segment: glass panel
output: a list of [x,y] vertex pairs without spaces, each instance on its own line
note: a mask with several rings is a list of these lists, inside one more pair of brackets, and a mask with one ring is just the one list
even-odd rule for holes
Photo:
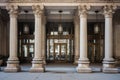
[[35,46],[31,45],[29,47],[29,53],[30,57],[34,57],[34,47]]
[[51,35],[55,34],[53,33],[55,32],[51,32]]
[[54,60],[54,50],[53,39],[50,39],[50,46],[49,47],[50,51],[50,55],[49,56],[50,60]]
[[61,60],[65,60],[66,54],[66,45],[61,45]]
[[47,60],[49,60],[49,38],[47,41]]
[[60,45],[55,45],[55,60],[60,60]]
[[58,39],[54,39],[54,43],[58,43],[59,40]]
[[70,40],[68,38],[67,42],[68,46],[67,44],[67,59],[69,62],[70,58],[69,60],[70,56]]
[[27,49],[27,45],[23,45],[23,47],[24,57],[27,57],[28,53],[27,55],[28,52]]
[[66,43],[66,39],[59,39],[59,41],[57,42],[62,43]]
[[54,32],[54,35],[58,35],[58,32]]
[[67,32],[63,32],[63,35],[69,35],[69,33]]
[[34,43],[34,39],[30,39],[30,43]]

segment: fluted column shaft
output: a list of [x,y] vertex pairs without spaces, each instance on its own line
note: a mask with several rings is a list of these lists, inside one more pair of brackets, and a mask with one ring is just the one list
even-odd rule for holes
[[80,72],[91,72],[91,68],[89,66],[89,61],[87,57],[87,10],[91,8],[90,7],[85,5],[81,6],[79,6],[78,10],[79,9],[80,23],[80,55],[78,63],[77,71]]
[[6,66],[5,71],[10,72],[16,72],[20,70],[19,63],[17,55],[17,21],[18,11],[18,7],[16,6],[10,5],[12,6],[7,6],[8,11],[9,9],[10,19],[10,46],[9,47],[10,51],[9,58],[7,64],[7,68]]
[[103,72],[118,72],[118,68],[117,70],[114,65],[115,63],[114,59],[113,58],[113,32],[112,25],[113,27],[112,21],[113,17],[112,19],[114,11],[114,9],[117,7],[110,5],[106,5],[105,7],[104,5],[104,9],[105,23],[105,56],[103,60]]

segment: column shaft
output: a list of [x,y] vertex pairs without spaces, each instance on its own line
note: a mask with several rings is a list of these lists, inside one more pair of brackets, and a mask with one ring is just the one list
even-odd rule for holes
[[42,30],[41,29],[42,25],[41,20],[41,15],[39,16],[35,15],[35,55],[34,59],[37,59],[42,58],[41,49],[42,46],[41,45],[42,34],[41,33]]
[[80,47],[79,48],[80,44],[79,46],[80,40],[80,26],[78,16],[75,16],[74,22],[75,26],[74,24],[75,30],[74,28],[75,32],[74,30],[75,34],[74,33],[75,37],[75,56],[74,63],[77,64],[78,62],[80,50],[79,51]]
[[104,5],[104,9],[105,21],[105,58],[103,60],[103,70],[101,71],[106,72],[115,72],[115,73],[119,71],[117,70],[119,69],[115,68],[115,62],[113,58],[113,32],[112,28],[113,24],[112,26],[112,20],[113,12],[115,8],[114,7],[109,5],[109,7],[107,4],[105,7]]
[[9,45],[10,53],[9,58],[7,62],[7,67],[5,69],[6,72],[15,72],[20,71],[19,63],[17,55],[17,21],[18,7],[16,6],[9,6],[8,9],[9,9],[10,19],[10,47]]
[[30,72],[44,72],[44,65],[42,57],[42,49],[41,51],[42,47],[42,17],[43,11],[41,7],[42,6],[36,5],[38,6],[32,6],[34,15],[35,15],[35,51],[34,58],[32,62],[32,69],[31,67]]
[[112,18],[110,17],[106,17],[105,20],[105,60],[113,60],[112,56],[113,58],[113,37],[112,32],[113,34],[112,25]]
[[83,5],[85,6],[80,6],[79,8],[80,22],[80,55],[78,63],[77,72],[91,72],[91,68],[89,66],[89,61],[87,57],[87,10],[88,10],[87,6]]
[[86,18],[82,17],[80,19],[80,60],[88,60],[87,57],[87,18],[85,17]]
[[10,20],[10,55],[9,59],[12,59],[15,60],[13,59],[18,60],[17,55],[17,17],[12,17],[11,15]]
[[46,17],[45,16],[41,17],[43,18],[42,27],[42,50],[41,48],[42,52],[43,63],[46,64],[46,58],[45,60],[46,56],[45,57],[46,53],[45,55],[46,48],[45,50],[46,45],[45,47],[46,42],[45,33],[45,29],[46,25],[45,27],[46,23]]

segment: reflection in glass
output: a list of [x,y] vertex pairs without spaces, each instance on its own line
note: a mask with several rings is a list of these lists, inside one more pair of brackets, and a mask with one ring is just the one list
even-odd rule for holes
[[34,51],[33,45],[31,45],[29,49],[30,55],[30,57],[34,57],[34,53],[33,55]]
[[23,46],[24,50],[23,48],[24,52],[24,57],[27,57],[27,52],[28,54],[27,49],[27,45],[25,45]]

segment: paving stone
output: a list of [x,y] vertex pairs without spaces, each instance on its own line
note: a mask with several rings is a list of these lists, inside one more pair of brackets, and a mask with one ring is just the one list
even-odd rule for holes
[[90,73],[77,73],[75,68],[77,67],[74,65],[47,65],[46,68],[46,72],[44,73],[30,73],[29,70],[31,66],[32,65],[22,65],[22,72],[14,73],[7,73],[3,72],[4,67],[0,68],[3,70],[1,71],[0,72],[0,80],[120,80],[120,75],[119,73],[115,74],[106,74],[99,71],[100,69],[100,67],[92,67],[92,69],[96,72]]

